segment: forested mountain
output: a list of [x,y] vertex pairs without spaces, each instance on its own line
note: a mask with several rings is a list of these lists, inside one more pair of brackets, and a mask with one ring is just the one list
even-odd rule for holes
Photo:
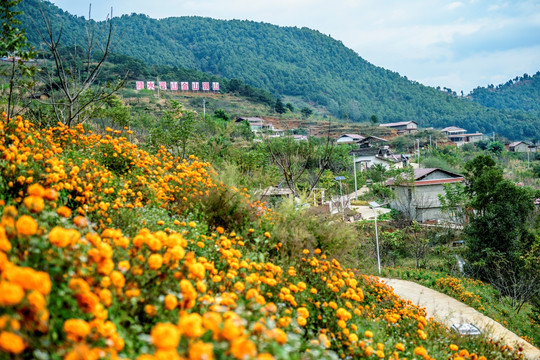
[[[144,15],[132,14],[114,18],[117,44],[114,51],[143,60],[147,63],[187,67],[229,78],[237,78],[248,84],[266,89],[277,95],[299,96],[314,103],[326,106],[330,112],[336,116],[354,121],[368,121],[374,114],[382,122],[414,120],[421,126],[443,127],[453,125],[465,128],[471,131],[496,132],[512,139],[540,137],[540,115],[521,111],[487,108],[470,100],[411,81],[397,73],[370,64],[340,42],[315,30],[293,27],[281,27],[258,22],[234,20],[228,21],[197,17],[179,17],[156,20]],[[58,29],[61,23],[64,29],[63,39],[66,44],[72,44],[78,38],[80,43],[84,33],[84,20],[63,11],[50,3],[44,3],[44,8]],[[24,26],[28,29],[36,26],[44,31],[36,0],[24,0],[20,7],[26,13],[22,18]],[[41,40],[36,30],[28,30],[28,38],[38,49]]]
[[540,71],[532,76],[525,74],[498,86],[491,85],[486,88],[482,87],[475,88],[471,93],[470,96],[474,101],[484,106],[500,109],[519,110],[535,114],[540,116]]

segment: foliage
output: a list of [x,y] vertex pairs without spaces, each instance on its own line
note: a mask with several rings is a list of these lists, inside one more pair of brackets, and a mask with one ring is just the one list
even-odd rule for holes
[[450,222],[454,224],[459,224],[461,225],[465,222],[466,212],[465,206],[466,208],[467,199],[465,193],[465,187],[462,183],[458,182],[459,183],[447,184],[443,184],[444,195],[438,195],[439,200],[441,205],[441,210],[446,213],[448,217]]
[[497,86],[491,85],[484,87],[480,87],[476,88],[471,92],[470,97],[476,102],[488,107],[500,109],[504,109],[521,110],[527,112],[539,114],[540,108],[536,100],[540,95],[540,72],[531,76],[527,74],[517,77]]
[[284,114],[287,110],[287,109],[284,105],[281,99],[279,97],[276,101],[274,108],[275,111],[279,114]]
[[[179,17],[156,20],[143,15],[131,14],[115,19],[118,30],[123,36],[115,51],[140,59],[149,64],[170,65],[202,71],[241,81],[282,96],[301,96],[305,101],[325,107],[333,116],[366,122],[376,113],[380,123],[415,119],[422,128],[430,126],[442,128],[451,123],[471,131],[496,132],[513,139],[539,137],[540,117],[535,113],[513,110],[487,108],[468,99],[422,85],[398,74],[370,64],[340,42],[317,31],[306,28],[282,27],[257,22],[233,20],[227,21],[196,17]],[[58,15],[59,20],[73,31],[65,35],[66,44],[73,44],[76,37],[84,33],[84,20],[62,12],[52,4],[44,3],[48,10]],[[32,17],[36,19],[37,0],[28,0],[20,4],[25,13],[23,25],[30,27]],[[41,39],[32,33],[28,38],[33,45],[40,47]]]
[[519,187],[502,177],[502,171],[489,156],[481,155],[466,164],[468,184],[465,191],[471,198],[470,203],[475,212],[470,214],[471,219],[465,230],[468,246],[466,255],[470,269],[476,276],[488,281],[498,288],[501,293],[512,297],[515,301],[514,306],[519,309],[523,303],[540,293],[540,273],[530,270],[537,265],[540,254],[538,250],[538,243],[539,237],[535,233],[534,224],[536,215],[534,202],[536,195],[530,188]]
[[187,144],[193,133],[197,119],[197,115],[192,111],[185,109],[181,103],[171,99],[169,110],[165,111],[164,115],[154,126],[154,128],[149,130],[150,135],[149,140],[150,145],[157,149],[164,147],[173,153],[173,154],[182,158],[186,157]]
[[300,111],[303,118],[306,119],[310,117],[313,113],[313,110],[307,107],[303,107]]
[[13,10],[22,0],[8,0],[0,2],[0,18],[2,22],[0,33],[0,57],[5,58],[8,64],[4,63],[0,65],[0,75],[8,79],[7,100],[7,114],[8,118],[13,117],[19,112],[15,110],[16,104],[16,94],[20,95],[25,94],[24,89],[31,87],[33,83],[32,79],[35,73],[36,67],[26,62],[35,56],[34,50],[30,47],[24,30],[19,28],[21,21],[16,17],[23,12]]

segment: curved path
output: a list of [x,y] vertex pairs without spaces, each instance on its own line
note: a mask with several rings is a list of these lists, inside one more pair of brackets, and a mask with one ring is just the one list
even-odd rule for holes
[[507,329],[497,322],[466,305],[451,297],[413,282],[403,280],[395,279],[380,278],[382,282],[390,286],[394,289],[394,293],[405,300],[409,300],[420,307],[424,307],[427,313],[428,317],[432,317],[437,321],[449,327],[453,324],[458,323],[474,323],[485,334],[493,340],[502,340],[502,342],[515,348],[521,347],[525,356],[531,360],[540,360],[540,350],[524,340],[514,333]]

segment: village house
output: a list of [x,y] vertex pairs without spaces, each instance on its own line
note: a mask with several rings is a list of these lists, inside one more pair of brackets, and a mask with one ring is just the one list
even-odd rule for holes
[[442,185],[463,182],[465,178],[461,175],[437,168],[421,168],[419,169],[414,169],[413,179],[398,179],[392,178],[388,180],[387,185],[395,192],[395,197],[390,203],[390,207],[403,213],[408,219],[424,222],[430,220],[448,220],[448,216],[444,215],[441,209],[441,205],[438,195],[444,195],[444,189]]
[[246,121],[249,123],[250,128],[252,132],[256,134],[260,134],[264,133],[267,137],[280,137],[285,134],[285,130],[276,128],[271,124],[266,122],[264,119],[256,117],[238,117],[235,122],[240,123]]
[[518,142],[514,142],[509,145],[508,150],[511,152],[536,152],[536,146],[533,144],[529,144],[528,142],[522,141],[516,141]]
[[364,139],[364,137],[358,134],[345,134],[341,136],[336,140],[337,145],[338,144],[347,144],[354,143],[360,141]]
[[377,164],[381,165],[386,169],[398,169],[408,165],[408,159],[403,155],[397,155],[392,153],[388,146],[384,146],[382,147],[365,147],[353,150],[350,153],[353,157],[359,171],[363,171]]
[[483,133],[473,133],[467,134],[467,130],[455,126],[451,126],[445,128],[440,131],[446,135],[447,135],[449,141],[454,142],[457,146],[461,146],[467,143],[473,143],[484,139],[485,137]]
[[378,125],[381,127],[385,127],[396,130],[398,134],[411,133],[416,132],[418,129],[418,124],[414,121],[402,121],[404,122],[399,122],[382,124]]

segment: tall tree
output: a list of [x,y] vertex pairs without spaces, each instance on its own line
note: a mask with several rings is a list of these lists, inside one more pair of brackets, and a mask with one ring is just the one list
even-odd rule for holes
[[470,223],[464,228],[467,236],[467,248],[466,257],[469,269],[477,276],[493,284],[502,294],[510,296],[515,300],[514,304],[518,307],[533,296],[537,296],[540,292],[540,274],[535,267],[540,259],[540,253],[539,249],[540,239],[534,226],[536,216],[534,201],[536,197],[532,189],[525,187],[517,186],[510,181],[503,178],[502,171],[489,156],[481,155],[466,164],[467,176],[466,192],[470,197],[470,203],[475,212],[470,213],[471,218]]
[[112,7],[110,17],[102,23],[102,27],[97,29],[97,25],[91,18],[91,6],[89,10],[89,16],[86,22],[86,37],[83,41],[84,46],[75,45],[69,48],[62,47],[63,28],[56,34],[54,25],[49,14],[45,11],[44,6],[40,6],[40,11],[45,27],[45,33],[40,32],[43,42],[49,51],[53,61],[54,72],[46,71],[48,86],[59,91],[51,91],[51,101],[57,120],[68,126],[86,121],[92,113],[92,108],[99,107],[116,93],[125,84],[125,77],[103,84],[96,83],[103,68],[103,64],[110,53],[113,45],[113,30]]

